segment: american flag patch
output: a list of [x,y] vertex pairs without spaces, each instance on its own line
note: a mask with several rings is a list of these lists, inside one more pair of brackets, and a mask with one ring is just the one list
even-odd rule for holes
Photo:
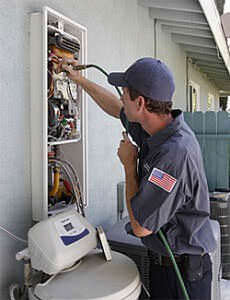
[[155,168],[153,168],[153,169],[150,176],[148,180],[153,183],[165,190],[165,191],[170,192],[171,192],[177,181],[177,179],[176,179],[170,175],[159,169]]

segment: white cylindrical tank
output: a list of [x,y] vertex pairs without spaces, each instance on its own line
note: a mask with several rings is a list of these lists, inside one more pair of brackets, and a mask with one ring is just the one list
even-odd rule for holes
[[35,300],[39,299],[44,300],[97,300],[138,300],[141,290],[141,283],[138,270],[134,262],[129,258],[123,254],[112,251],[112,260],[108,262],[103,256],[103,253],[99,250],[95,250],[82,259],[82,263],[74,270],[67,273],[58,274],[53,280],[43,284],[37,284],[35,288],[29,290],[29,300]]

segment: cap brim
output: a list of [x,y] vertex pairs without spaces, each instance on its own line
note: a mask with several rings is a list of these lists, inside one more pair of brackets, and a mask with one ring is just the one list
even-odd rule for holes
[[108,77],[108,81],[111,85],[121,87],[127,87],[128,85],[127,80],[126,82],[124,73],[120,72],[112,72],[114,73],[110,73]]

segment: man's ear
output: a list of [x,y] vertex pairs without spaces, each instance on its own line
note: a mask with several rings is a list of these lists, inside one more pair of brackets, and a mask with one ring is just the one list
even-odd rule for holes
[[136,103],[137,105],[137,110],[141,112],[145,107],[145,100],[143,96],[139,96],[137,99]]

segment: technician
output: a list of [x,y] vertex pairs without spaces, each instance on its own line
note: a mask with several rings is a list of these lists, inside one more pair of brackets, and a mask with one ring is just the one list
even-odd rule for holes
[[211,262],[208,253],[214,250],[216,245],[209,218],[209,199],[208,188],[203,166],[203,162],[199,145],[193,133],[183,120],[183,113],[179,110],[172,110],[172,98],[175,88],[172,73],[162,61],[151,58],[143,58],[138,60],[123,73],[111,73],[108,78],[109,84],[122,87],[123,93],[120,101],[115,95],[98,85],[81,76],[73,67],[78,62],[71,60],[63,63],[62,68],[68,72],[69,77],[82,87],[95,101],[102,109],[110,115],[120,119],[137,146],[133,145],[125,132],[118,150],[118,155],[124,167],[126,182],[126,201],[133,233],[142,239],[143,244],[147,246],[152,255],[151,278],[151,299],[183,299],[183,295],[172,264],[164,247],[156,233],[161,229],[166,236],[181,271],[189,296],[191,300],[211,300],[211,283],[212,277]]

